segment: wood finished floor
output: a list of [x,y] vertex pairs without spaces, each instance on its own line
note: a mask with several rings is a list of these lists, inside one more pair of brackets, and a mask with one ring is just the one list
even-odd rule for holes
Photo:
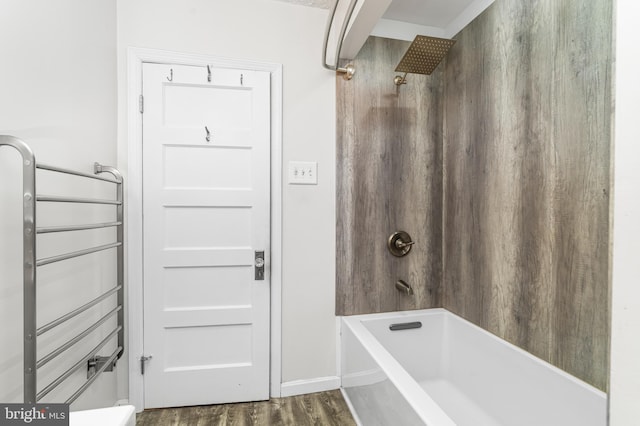
[[339,390],[282,398],[276,398],[268,401],[188,407],[146,410],[137,415],[136,426],[161,426],[170,425],[211,426],[280,425],[288,425],[303,426],[307,425],[338,426],[355,426],[356,424]]

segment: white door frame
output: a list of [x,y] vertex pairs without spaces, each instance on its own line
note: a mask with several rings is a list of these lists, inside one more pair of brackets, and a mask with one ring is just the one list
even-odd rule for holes
[[140,358],[143,354],[143,256],[142,237],[143,233],[142,208],[142,117],[139,111],[139,97],[142,92],[142,63],[155,63],[204,66],[209,65],[214,67],[243,69],[270,72],[271,77],[271,271],[270,388],[270,397],[281,397],[281,319],[282,255],[282,64],[258,62],[212,56],[130,47],[128,51],[128,90],[127,94],[128,118],[128,149],[126,186],[125,190],[126,202],[126,220],[125,238],[127,245],[127,313],[128,353],[129,403],[135,405],[137,411],[144,410],[144,384],[140,369]]

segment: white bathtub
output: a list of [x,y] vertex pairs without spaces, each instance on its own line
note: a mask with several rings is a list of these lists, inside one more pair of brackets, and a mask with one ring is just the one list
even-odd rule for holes
[[[605,426],[607,422],[607,403],[606,394],[570,375],[443,309],[426,310],[342,317],[341,377],[343,393],[358,423],[362,425],[495,426]],[[421,322],[421,328],[393,331],[389,331],[390,324]]]

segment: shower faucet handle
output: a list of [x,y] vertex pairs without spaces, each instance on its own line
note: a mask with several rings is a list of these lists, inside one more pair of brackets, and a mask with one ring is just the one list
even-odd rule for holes
[[387,242],[387,246],[392,255],[399,257],[406,256],[404,255],[408,254],[412,247],[415,243],[407,232],[403,231],[395,231],[389,238]]
[[412,245],[416,243],[413,241],[403,242],[399,237],[395,242],[395,246],[400,249],[404,248]]

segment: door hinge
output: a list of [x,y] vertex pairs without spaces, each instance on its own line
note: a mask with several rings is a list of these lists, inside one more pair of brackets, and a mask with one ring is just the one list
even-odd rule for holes
[[144,112],[144,98],[142,94],[140,94],[139,97],[139,110],[141,114]]
[[146,356],[145,357],[144,355],[140,357],[140,361],[141,373],[143,376],[145,373],[145,363],[152,359],[152,355]]

